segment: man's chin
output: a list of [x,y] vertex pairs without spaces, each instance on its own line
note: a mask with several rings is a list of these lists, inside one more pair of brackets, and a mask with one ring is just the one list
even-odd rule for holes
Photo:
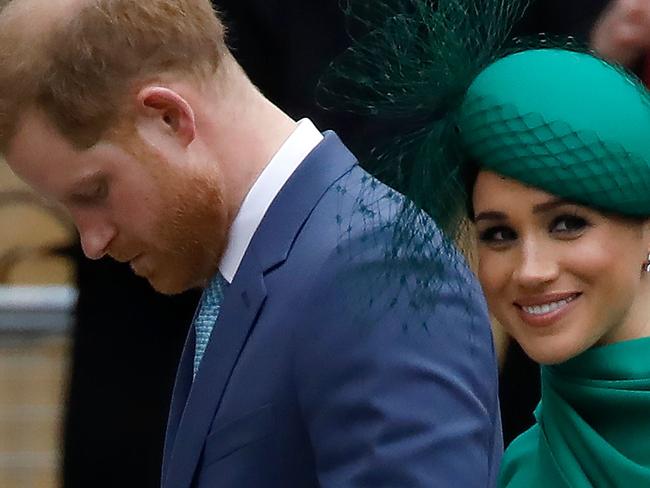
[[157,292],[165,295],[170,296],[178,295],[195,287],[193,286],[169,280],[156,280],[147,278],[149,282],[153,289]]
[[208,272],[204,269],[179,260],[168,260],[167,266],[154,266],[158,263],[150,259],[147,261],[141,261],[131,264],[132,269],[136,275],[147,280],[152,288],[159,293],[166,295],[177,295],[193,289],[199,289],[204,288],[208,277],[217,272],[217,270]]
[[201,284],[186,279],[184,280],[179,277],[162,277],[153,275],[145,277],[154,290],[159,293],[170,296],[181,294],[192,289],[201,288]]

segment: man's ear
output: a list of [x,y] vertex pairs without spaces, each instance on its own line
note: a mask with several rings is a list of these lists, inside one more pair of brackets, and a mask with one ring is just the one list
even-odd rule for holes
[[151,85],[142,88],[137,97],[138,112],[147,119],[149,123],[153,122],[154,126],[166,131],[171,131],[183,147],[187,147],[195,138],[196,132],[195,114],[192,108],[186,100],[174,90],[164,87]]

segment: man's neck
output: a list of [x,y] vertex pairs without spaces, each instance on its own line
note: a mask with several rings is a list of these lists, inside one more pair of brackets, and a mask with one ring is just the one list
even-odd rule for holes
[[218,162],[227,185],[229,214],[233,219],[244,198],[261,173],[275,154],[296,128],[297,123],[267,99],[246,79],[216,105],[216,112],[212,114],[211,139],[214,143],[213,150],[214,160]]

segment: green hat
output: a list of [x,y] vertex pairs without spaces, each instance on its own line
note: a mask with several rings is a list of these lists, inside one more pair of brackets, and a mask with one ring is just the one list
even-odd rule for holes
[[646,89],[635,79],[619,68],[609,64],[588,53],[557,49],[535,49],[509,55],[493,63],[482,71],[471,84],[459,111],[458,120],[462,150],[479,166],[561,197],[603,210],[634,216],[650,216],[650,98]]

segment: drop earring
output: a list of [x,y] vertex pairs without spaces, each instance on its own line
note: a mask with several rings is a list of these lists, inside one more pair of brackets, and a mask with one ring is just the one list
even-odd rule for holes
[[650,273],[650,253],[649,253],[647,258],[642,267],[642,268],[646,273]]

